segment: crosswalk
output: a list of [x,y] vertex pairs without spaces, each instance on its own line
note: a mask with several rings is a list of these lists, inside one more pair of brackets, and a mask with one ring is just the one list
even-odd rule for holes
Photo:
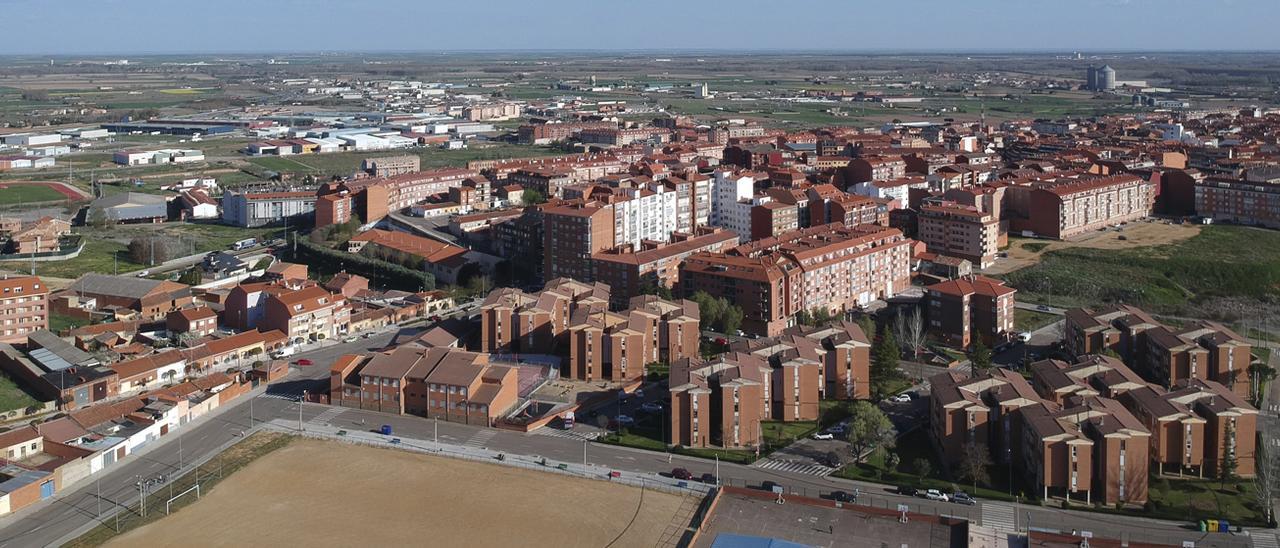
[[267,392],[258,397],[276,399],[292,402],[296,402],[300,396],[300,394],[277,393],[273,393]]
[[478,431],[466,441],[462,444],[466,446],[476,448],[485,448],[489,441],[497,435],[496,431],[488,429],[484,429]]
[[756,468],[824,477],[832,473],[837,469],[817,464],[809,464],[791,461],[766,458],[751,465]]
[[1251,535],[1254,548],[1280,548],[1280,541],[1277,540],[1277,535],[1269,531],[1259,530],[1251,530]]
[[323,412],[307,421],[309,423],[318,425],[327,424],[346,411],[348,409],[344,407],[330,407]]
[[1011,506],[1006,504],[988,503],[981,503],[981,518],[983,526],[990,527],[1002,532],[1016,532],[1016,520],[1015,509]]
[[563,430],[555,428],[545,427],[536,430],[532,433],[539,435],[572,439],[580,441],[589,440],[595,440],[599,435],[597,432],[585,433],[569,430]]

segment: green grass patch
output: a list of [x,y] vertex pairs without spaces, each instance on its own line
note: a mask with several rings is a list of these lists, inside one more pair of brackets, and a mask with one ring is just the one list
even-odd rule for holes
[[74,329],[88,324],[89,321],[60,314],[49,314],[49,330],[55,333],[60,333],[66,330]]
[[1154,475],[1149,479],[1149,506],[1140,512],[1123,510],[1119,513],[1194,523],[1202,519],[1225,519],[1234,525],[1247,525],[1262,526],[1262,515],[1258,510],[1253,482],[1249,480],[1230,481],[1225,483],[1213,480],[1162,478]]
[[1272,352],[1272,349],[1268,347],[1256,346],[1251,349],[1252,354],[1264,363],[1268,363]]
[[40,404],[38,400],[20,387],[13,381],[7,378],[0,377],[0,413],[23,409]]
[[[249,162],[269,170],[285,173],[309,173],[317,170],[309,164],[304,164],[285,157],[264,156],[251,158]],[[319,155],[314,157],[321,157]]]
[[0,188],[0,205],[26,204],[28,203],[62,201],[67,199],[64,195],[49,187],[41,185],[15,184]]
[[1036,253],[1042,251],[1049,246],[1049,243],[1043,242],[1027,242],[1021,244],[1021,248],[1030,252]]
[[1061,316],[1030,310],[1015,308],[1015,328],[1020,331],[1034,331],[1062,319]]
[[1119,250],[1071,248],[1045,252],[1039,264],[1010,273],[1004,277],[1025,299],[1065,306],[1088,306],[1103,303],[1127,303],[1158,313],[1187,315],[1198,309],[1197,303],[1217,297],[1237,297],[1264,300],[1280,298],[1280,232],[1239,226],[1212,225],[1206,227],[1196,236],[1180,243]]

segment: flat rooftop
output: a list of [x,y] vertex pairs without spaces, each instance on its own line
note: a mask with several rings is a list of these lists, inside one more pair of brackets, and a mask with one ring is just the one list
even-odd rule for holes
[[951,546],[967,546],[967,524],[960,520],[945,524],[930,516],[914,516],[906,523],[900,523],[892,511],[845,504],[843,508],[836,508],[831,501],[787,495],[785,504],[777,504],[774,495],[761,491],[727,487],[723,491],[713,513],[709,516],[703,533],[694,544],[694,548],[710,548],[719,535],[744,535],[777,539],[817,547],[879,548],[886,546],[897,548],[931,548]]

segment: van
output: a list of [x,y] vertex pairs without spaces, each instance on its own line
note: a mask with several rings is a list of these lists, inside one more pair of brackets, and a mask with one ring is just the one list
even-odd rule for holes
[[291,356],[296,352],[296,348],[293,346],[287,346],[275,351],[271,354],[272,358],[281,359]]

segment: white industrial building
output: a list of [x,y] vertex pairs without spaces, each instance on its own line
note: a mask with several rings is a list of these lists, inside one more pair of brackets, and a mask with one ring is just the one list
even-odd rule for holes
[[203,161],[205,157],[202,151],[191,149],[159,149],[157,150],[130,150],[115,152],[113,156],[113,161],[118,164],[123,165],[176,164],[192,163]]
[[23,133],[0,136],[0,142],[6,145],[25,147],[56,144],[61,143],[63,138],[62,134],[41,134]]

